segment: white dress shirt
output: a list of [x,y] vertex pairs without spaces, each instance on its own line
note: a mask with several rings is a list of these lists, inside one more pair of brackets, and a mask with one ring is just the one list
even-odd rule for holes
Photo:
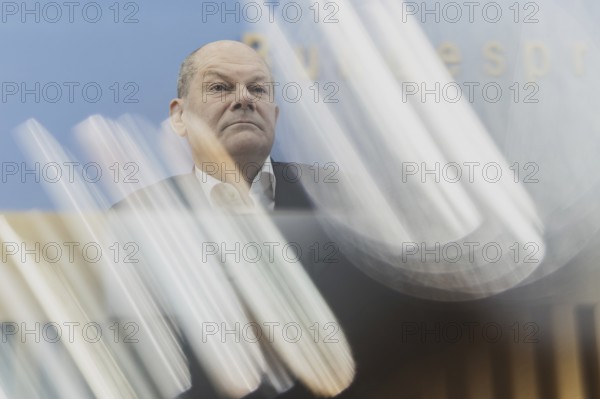
[[[274,174],[270,156],[268,156],[250,186],[249,195],[255,205],[263,207],[266,210],[273,210],[275,203],[275,195],[276,179]],[[228,202],[234,204],[238,203],[242,204],[243,201],[239,193],[233,185],[221,181],[207,174],[197,167],[195,167],[195,174],[201,186],[204,193],[213,207],[216,207],[215,200],[216,191],[220,197],[226,196]]]

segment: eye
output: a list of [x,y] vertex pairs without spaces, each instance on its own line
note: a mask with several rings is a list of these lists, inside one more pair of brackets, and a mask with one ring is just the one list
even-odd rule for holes
[[259,94],[263,94],[267,93],[267,91],[264,86],[258,85],[254,85],[249,87],[249,90],[254,93]]
[[212,92],[222,92],[227,90],[230,88],[224,83],[214,83],[210,85],[209,85],[208,89]]

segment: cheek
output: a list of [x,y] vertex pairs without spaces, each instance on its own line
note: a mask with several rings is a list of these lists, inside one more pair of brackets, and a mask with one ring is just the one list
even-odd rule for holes
[[185,121],[186,125],[193,133],[202,135],[215,130],[220,115],[217,109],[211,109],[211,107],[207,107],[206,103],[201,107],[192,107],[187,111]]
[[271,128],[274,128],[276,123],[276,110],[275,106],[274,106],[268,105],[270,106],[265,107],[263,113],[262,112],[263,118],[268,124]]

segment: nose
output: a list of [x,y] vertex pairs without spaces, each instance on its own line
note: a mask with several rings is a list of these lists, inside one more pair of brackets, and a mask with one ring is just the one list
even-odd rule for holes
[[250,93],[249,89],[245,85],[241,85],[237,91],[236,89],[236,94],[234,100],[231,105],[233,110],[237,109],[248,110],[254,111],[256,106],[256,97]]

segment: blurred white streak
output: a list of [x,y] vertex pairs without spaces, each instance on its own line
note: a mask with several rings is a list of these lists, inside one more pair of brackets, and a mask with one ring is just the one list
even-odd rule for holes
[[[64,285],[59,271],[50,264],[41,264],[27,260],[20,263],[17,268],[48,318],[57,323],[73,322],[78,323],[73,329],[81,333],[81,326],[91,321],[80,307],[77,298],[69,298],[69,287]],[[96,397],[117,398],[128,397],[135,397],[129,384],[103,342],[92,344],[79,339],[71,341],[62,341]],[[53,375],[54,389],[59,393],[59,397],[86,397],[85,393],[74,380],[74,376],[65,375],[63,369],[54,365],[48,373]],[[4,242],[24,242],[9,225],[3,216],[0,220],[0,236]],[[36,349],[37,364],[47,368],[46,363],[52,364],[52,357],[38,356],[45,352]],[[67,298],[60,298],[64,295],[63,290],[67,292]]]
[[[209,203],[198,191],[198,183],[193,173],[177,178],[177,188],[162,184],[152,185],[146,191],[128,197],[125,209],[118,211],[118,218],[129,237],[134,237],[145,253],[145,267],[141,269],[150,285],[166,300],[165,307],[177,315],[185,336],[195,350],[219,391],[237,398],[257,387],[263,374],[279,390],[288,389],[293,382],[284,373],[287,369],[312,390],[321,395],[332,396],[346,388],[354,377],[354,365],[348,344],[341,333],[337,343],[312,342],[310,326],[335,322],[335,318],[300,265],[291,263],[279,254],[272,260],[262,260],[256,263],[225,263],[225,267],[212,257],[203,261],[202,242],[226,243],[231,246],[248,242],[285,242],[265,212],[258,209],[255,214],[245,217],[211,212]],[[159,162],[152,158],[134,118],[126,117],[127,127],[97,116],[79,125],[78,136],[86,149],[104,164],[111,164],[117,155],[126,153],[139,164],[143,184],[154,179]],[[235,342],[204,338],[205,327],[211,323],[224,324],[229,331],[234,331],[236,324],[247,325],[251,322],[285,325],[293,321],[301,327],[300,342],[288,342],[284,336],[276,335],[269,342],[263,338],[261,345],[273,345],[267,352],[282,360],[286,367],[277,366],[278,361],[272,358],[268,367],[258,344],[251,345],[243,340]],[[168,158],[173,154],[164,154],[168,165],[177,162]],[[119,185],[109,185],[109,189],[119,190]]]
[[[138,356],[146,360],[147,371],[163,396],[173,396],[188,388],[190,384],[190,378],[174,336],[169,327],[162,320],[154,302],[135,276],[125,271],[121,272],[109,257],[104,257],[96,264],[100,269],[110,272],[123,293],[125,301],[119,305],[131,307],[144,334],[147,334],[148,341],[139,342],[135,349],[139,351]],[[49,184],[48,188],[56,202],[70,204],[77,212],[76,217],[65,218],[64,222],[72,236],[80,240],[87,239],[100,245],[106,255],[109,251],[110,243],[114,242],[114,237],[101,217],[81,211],[94,209],[95,204],[105,202],[97,191],[78,181],[70,183],[62,179],[58,185]],[[98,360],[105,357],[103,373],[116,374],[113,378],[112,384],[108,382],[91,384],[95,392],[102,387],[109,390],[116,389],[113,393],[104,392],[101,397],[152,397],[157,395],[147,388],[152,385],[145,381],[146,377],[139,371],[143,369],[132,359],[132,355],[109,343],[113,347],[112,352],[105,348]],[[34,159],[50,162],[66,162],[71,161],[62,149],[43,127],[32,119],[19,127],[17,136],[21,144]],[[67,286],[71,295],[69,299],[83,314],[76,319],[92,320],[88,313],[101,320],[110,320],[111,314],[105,309],[104,298],[94,296],[94,291],[84,279],[77,269],[68,268],[68,275],[73,281]],[[36,223],[45,237],[56,238],[57,234],[44,227],[43,223]],[[95,363],[78,364],[84,375]],[[115,357],[119,359],[120,363],[128,366],[128,370],[122,371]],[[41,300],[52,295],[52,291],[46,291]],[[131,380],[132,388],[127,380],[128,376]],[[57,305],[54,310],[58,311],[61,307]],[[30,280],[29,285],[33,284],[36,280]],[[78,313],[71,312],[72,317]]]
[[[374,42],[379,44],[382,52],[393,59],[394,63],[402,66],[403,81],[425,83],[427,87],[432,87],[437,81],[441,86],[455,82],[418,25],[414,18],[407,18],[405,23],[398,24],[393,22],[402,17],[401,2],[382,0],[362,9]],[[428,131],[435,139],[437,144],[450,160],[462,162],[468,161],[483,164],[495,162],[501,165],[502,170],[509,170],[509,166],[481,122],[464,97],[454,104],[448,101],[421,101],[410,97],[422,123],[428,127]],[[499,219],[517,240],[539,238],[539,232],[542,228],[542,224],[534,204],[522,185],[502,178],[497,184],[489,184],[479,179],[465,186],[476,199]],[[404,40],[393,40],[400,37]]]
[[[4,388],[5,392],[13,397],[43,398],[45,389],[37,378],[42,370],[47,375],[53,380],[63,382],[68,381],[68,385],[62,388],[56,387],[64,393],[75,393],[77,397],[89,397],[81,386],[83,382],[75,375],[68,375],[69,369],[67,362],[61,362],[61,367],[56,368],[54,363],[55,357],[50,350],[50,345],[45,342],[32,342],[19,339],[22,335],[18,332],[24,324],[30,327],[40,320],[45,320],[47,316],[28,286],[21,277],[19,266],[8,262],[2,262],[0,284],[0,304],[2,304],[2,322],[0,331],[2,336],[2,342],[0,346],[0,391]],[[14,235],[10,226],[4,216],[0,216],[0,238],[4,244],[10,242],[6,232]]]
[[[488,296],[506,290],[520,283],[538,267],[546,252],[541,232],[542,225],[531,200],[520,184],[506,183],[492,184],[481,180],[474,183],[409,179],[403,182],[400,175],[405,164],[445,165],[449,162],[496,163],[507,171],[508,165],[473,112],[465,102],[408,102],[403,99],[402,87],[384,61],[384,56],[400,66],[405,82],[452,82],[451,78],[414,21],[399,25],[398,5],[370,2],[362,4],[361,14],[367,17],[360,19],[351,2],[341,1],[337,3],[337,23],[321,23],[303,27],[316,30],[326,52],[330,53],[344,76],[339,102],[334,108],[305,96],[292,105],[286,104],[296,130],[296,147],[282,149],[291,159],[297,153],[308,153],[315,148],[339,166],[342,173],[339,183],[308,185],[308,190],[327,214],[330,235],[343,244],[357,266],[384,284],[416,296],[445,300],[462,300]],[[499,244],[504,251],[502,258],[495,262],[463,254],[458,262],[414,260],[402,261],[407,243],[429,246],[471,242]],[[273,65],[281,80],[287,82],[307,82],[308,78],[296,57],[284,31],[274,22],[263,27],[270,40]],[[524,263],[523,259],[511,260],[508,248],[515,243],[536,243],[538,263]],[[345,209],[342,219],[331,210],[336,207]]]
[[[212,263],[199,271],[196,264],[201,255],[198,244],[203,240],[196,226],[186,217],[181,218],[169,212],[148,212],[143,210],[148,206],[134,195],[130,198],[135,206],[113,220],[121,231],[126,231],[147,254],[150,265],[145,265],[138,270],[145,275],[145,280],[160,282],[152,287],[162,291],[162,296],[171,299],[167,309],[178,314],[184,334],[195,350],[203,366],[220,392],[235,398],[245,395],[258,387],[265,363],[258,348],[243,342],[216,342],[204,343],[198,332],[202,330],[204,323],[219,320],[227,323],[229,329],[233,329],[233,322],[248,323],[247,318],[220,265]],[[99,116],[94,116],[79,124],[76,135],[85,149],[104,164],[111,164],[125,156],[136,161],[139,172],[139,181],[142,186],[155,182],[160,174],[160,163],[152,155],[133,117],[126,117],[128,128]],[[155,209],[167,209],[185,211],[185,207],[175,193],[169,188],[157,188],[148,199]],[[122,191],[124,184],[110,184],[109,189]]]
[[[600,54],[594,20],[596,12],[589,2],[575,1],[567,3],[555,0],[547,0],[540,3],[540,23],[520,25],[520,44],[524,50],[515,54],[513,79],[525,77],[540,89],[534,106],[511,102],[506,114],[506,127],[503,132],[504,150],[511,159],[532,161],[539,171],[539,182],[527,186],[544,221],[547,246],[546,261],[524,283],[534,282],[556,271],[567,264],[578,267],[581,263],[571,264],[572,260],[593,241],[600,228],[600,176],[597,172],[600,167],[600,139],[597,110],[596,94],[600,88],[600,75],[582,65],[583,70],[572,74],[573,60],[562,53],[563,49],[575,42],[578,49],[585,49],[585,65],[597,65],[600,60]],[[543,72],[529,59],[539,50],[549,56]]]
[[[275,335],[274,340],[268,343],[274,347],[266,352],[279,357],[288,369],[301,381],[315,393],[322,396],[334,396],[349,386],[354,376],[355,368],[350,349],[342,330],[337,338],[337,343],[311,340],[311,328],[316,324],[337,323],[335,316],[328,307],[300,263],[293,263],[283,257],[281,253],[274,251],[274,259],[260,259],[257,263],[238,262],[226,262],[225,266],[231,280],[246,305],[254,321],[265,323],[279,323],[284,326],[291,322],[299,323],[302,329],[299,342],[290,342],[283,336]],[[199,200],[190,202],[196,214],[199,225],[206,229],[211,242],[225,243],[231,247],[238,243],[282,243],[286,241],[271,221],[264,209],[257,208],[254,214],[246,218],[217,213],[212,216],[207,212],[208,204]],[[276,376],[285,372],[271,360],[270,365],[275,367],[268,377],[277,380]],[[178,155],[166,151],[164,155],[168,164],[178,162],[171,156]],[[197,183],[193,181],[187,191],[192,194]],[[275,386],[286,386],[286,381],[278,381]]]
[[166,172],[169,176],[189,173],[192,169],[194,164],[190,147],[188,144],[186,139],[176,135],[171,127],[169,119],[167,119],[160,124],[160,147],[163,152],[163,156],[166,166]]

